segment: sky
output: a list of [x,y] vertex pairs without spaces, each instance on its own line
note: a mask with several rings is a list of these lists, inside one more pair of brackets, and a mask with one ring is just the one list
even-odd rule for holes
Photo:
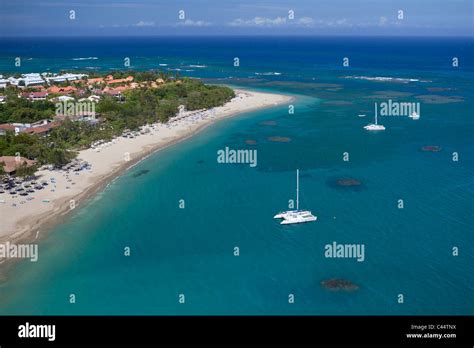
[[0,0],[0,37],[29,36],[110,36],[183,35],[300,35],[417,36],[474,36],[473,0],[135,0]]

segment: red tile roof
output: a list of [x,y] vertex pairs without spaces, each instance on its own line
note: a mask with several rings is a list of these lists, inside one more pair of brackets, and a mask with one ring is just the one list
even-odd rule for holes
[[87,80],[87,83],[90,84],[100,83],[104,81],[104,79],[102,78],[91,78]]
[[109,80],[108,79],[107,84],[113,84],[118,83],[129,82],[133,81],[134,77],[132,76],[128,76],[127,78],[121,79]]
[[48,87],[48,92],[56,94],[69,94],[74,92],[77,91],[77,88],[72,86],[63,87],[53,86],[49,88]]
[[27,166],[31,166],[35,164],[36,162],[37,161],[26,159],[28,158],[20,157],[18,159],[14,156],[1,156],[0,159],[0,163],[4,163],[3,167],[5,172],[8,173],[14,172],[21,165],[26,162]]
[[13,130],[15,130],[15,126],[14,126],[10,124],[0,124],[0,129],[7,130],[15,131]]
[[30,134],[42,134],[48,132],[52,129],[57,127],[61,124],[58,122],[52,122],[45,125],[35,127],[31,127],[25,130],[24,132]]

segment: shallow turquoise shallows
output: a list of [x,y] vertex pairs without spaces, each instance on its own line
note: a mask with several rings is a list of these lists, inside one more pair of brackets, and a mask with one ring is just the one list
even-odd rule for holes
[[[183,42],[160,41],[151,46],[145,38],[134,42],[136,69],[149,69],[165,62],[172,68],[199,64],[207,67],[190,69],[189,76],[205,77],[215,82],[296,96],[292,116],[285,105],[245,114],[218,122],[190,139],[156,153],[128,171],[92,199],[84,203],[40,243],[39,262],[19,262],[9,272],[9,281],[0,286],[0,314],[322,314],[327,315],[474,314],[474,220],[473,209],[474,175],[473,117],[474,111],[472,40],[388,39],[314,39],[268,38],[223,40],[182,38]],[[30,71],[90,66],[106,72],[118,68],[121,53],[106,48],[110,44],[93,41],[63,44],[62,55],[53,55],[45,42],[33,48],[29,42],[16,43],[31,60]],[[374,103],[390,100],[421,102],[421,117],[417,122],[406,117],[378,117],[387,130],[370,134],[362,128],[372,120]],[[300,207],[312,210],[319,220],[306,224],[283,226],[272,217],[295,198],[295,169],[300,169]],[[258,149],[257,166],[217,163],[217,151],[227,147],[235,149]],[[351,258],[325,258],[325,246],[334,242],[365,245],[364,262]],[[346,279],[360,286],[355,292],[334,292],[326,290],[320,282],[334,278]],[[0,60],[0,70],[7,73],[12,49],[6,41]],[[340,187],[336,183],[339,178],[355,178],[362,183],[356,187]],[[417,79],[414,81],[373,81],[365,78],[379,76]],[[236,71],[229,62],[239,51],[243,69]],[[457,70],[450,66],[450,58],[456,53],[463,65]],[[441,146],[440,152],[420,151],[423,146]],[[341,60],[350,56],[351,66],[343,69]],[[85,61],[71,60],[75,58],[96,56],[100,59]],[[288,137],[286,142],[271,141],[270,137]],[[76,304],[69,303],[70,294],[75,294]],[[125,247],[130,247],[130,256],[124,256]],[[245,140],[256,140],[256,145],[248,145]],[[453,247],[459,248],[458,256],[453,256]],[[294,303],[289,303],[289,294],[294,294]],[[350,161],[342,161],[346,151]],[[454,151],[460,160],[452,161]],[[186,301],[179,303],[181,293]]]

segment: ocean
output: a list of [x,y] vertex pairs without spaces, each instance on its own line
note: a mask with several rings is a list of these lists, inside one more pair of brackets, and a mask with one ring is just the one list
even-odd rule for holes
[[[8,272],[8,281],[0,285],[0,314],[74,315],[79,314],[164,314],[283,315],[474,315],[474,206],[474,119],[474,39],[466,38],[237,37],[233,38],[203,37],[143,38],[44,38],[0,39],[0,74],[72,70],[110,72],[124,69],[124,58],[129,57],[132,70],[162,69],[207,81],[263,91],[291,94],[295,97],[293,115],[286,105],[248,113],[218,122],[192,138],[158,152],[131,169],[73,212],[64,222],[54,228],[40,244],[38,262],[19,262]],[[420,119],[379,115],[379,120],[386,128],[385,132],[369,133],[362,128],[374,118],[374,102],[420,102]],[[295,198],[295,170],[300,169],[300,206],[317,214],[317,222],[283,227],[272,215],[287,208],[288,200]],[[217,163],[217,151],[225,148],[258,150],[258,165]],[[331,243],[364,245],[364,260],[325,257],[325,246]],[[348,280],[360,287],[355,292],[329,291],[320,282],[335,278]],[[359,186],[338,186],[341,177],[359,180]],[[440,152],[421,151],[423,146],[440,146]],[[21,67],[14,67],[15,57],[21,57]],[[130,247],[130,256],[124,256],[125,247]],[[69,303],[71,293],[75,295],[75,303]],[[459,66],[452,65],[455,56]]]

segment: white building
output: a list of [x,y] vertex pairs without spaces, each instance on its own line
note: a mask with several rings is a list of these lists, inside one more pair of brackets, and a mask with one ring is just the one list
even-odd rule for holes
[[58,101],[62,102],[67,101],[71,101],[76,100],[72,97],[68,96],[60,96],[56,98]]
[[24,81],[25,85],[25,86],[38,85],[44,84],[45,82],[40,74],[36,73],[31,73],[29,74],[22,74],[22,80]]
[[55,82],[60,82],[73,81],[83,79],[83,78],[89,76],[85,74],[77,74],[65,73],[67,74],[57,75],[58,74],[49,75],[43,74],[43,75],[48,83]]
[[22,77],[18,78],[10,77],[8,79],[4,80],[6,85],[7,84],[9,83],[13,85],[18,86],[23,82],[25,87],[33,85],[41,85],[45,83],[45,82],[39,73],[32,73],[30,74],[22,74]]
[[98,103],[100,101],[101,97],[96,95],[92,95],[87,98],[84,98],[79,101],[88,101]]

